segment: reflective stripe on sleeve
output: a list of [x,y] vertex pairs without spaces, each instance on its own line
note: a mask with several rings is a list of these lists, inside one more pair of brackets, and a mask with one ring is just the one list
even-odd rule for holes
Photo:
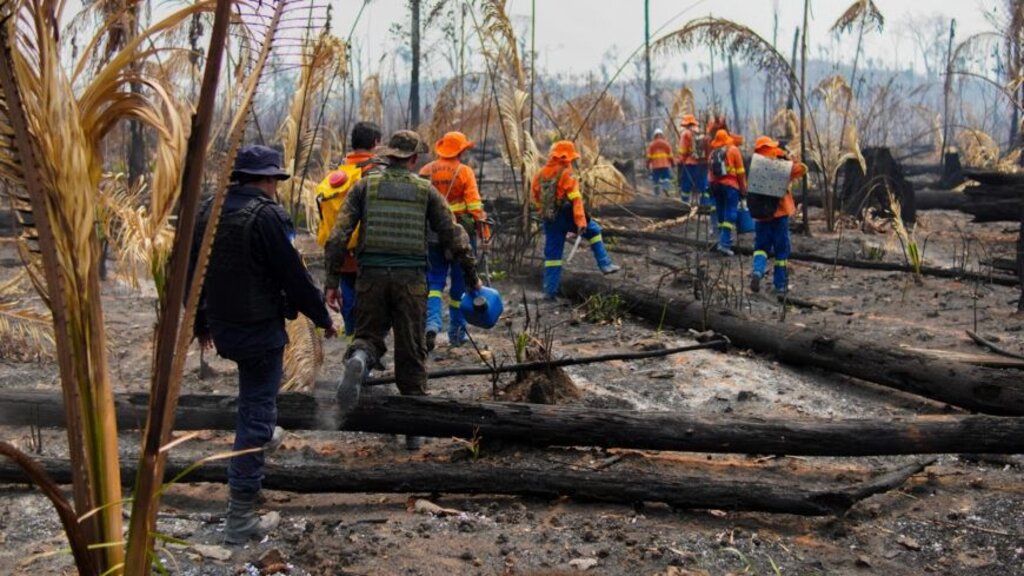
[[545,260],[544,264],[546,268],[547,267],[561,267],[564,261],[560,260]]

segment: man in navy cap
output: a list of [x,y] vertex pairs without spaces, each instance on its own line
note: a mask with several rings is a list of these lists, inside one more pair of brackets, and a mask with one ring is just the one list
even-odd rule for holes
[[[292,242],[294,231],[290,217],[277,201],[277,184],[291,176],[282,167],[282,155],[265,145],[244,146],[238,153],[214,239],[194,329],[196,337],[204,348],[214,345],[219,355],[238,364],[239,389],[234,451],[261,448],[271,440],[276,424],[276,401],[283,374],[283,350],[288,341],[284,318],[295,318],[298,311],[312,320],[330,339],[336,331],[319,289],[313,282]],[[258,451],[232,457],[228,470],[230,493],[225,533],[227,543],[240,544],[260,534],[256,505],[263,475],[264,454]],[[203,205],[193,241],[192,272],[209,214],[210,201]]]

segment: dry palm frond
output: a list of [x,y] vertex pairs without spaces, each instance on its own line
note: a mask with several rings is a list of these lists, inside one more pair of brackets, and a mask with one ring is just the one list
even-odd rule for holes
[[383,125],[383,105],[378,74],[374,74],[365,78],[360,91],[359,118],[367,121],[371,121],[379,125]]
[[634,191],[624,176],[613,166],[602,158],[598,158],[594,165],[580,171],[580,185],[589,204],[596,206],[607,204],[619,204],[630,201],[634,196]]
[[484,20],[481,27],[474,12],[470,12],[477,30],[493,90],[497,93],[497,105],[498,121],[504,146],[504,158],[513,169],[519,169],[523,176],[519,192],[525,207],[528,198],[527,187],[528,177],[537,169],[536,165],[528,164],[536,159],[536,145],[526,127],[530,114],[529,104],[530,100],[526,88],[525,76],[519,56],[514,30],[505,10],[506,0],[485,0],[483,4]]
[[318,376],[324,360],[323,345],[321,338],[313,322],[303,316],[287,322],[286,328],[288,335],[289,343],[285,350],[284,359],[284,383],[281,390],[288,391],[297,391],[308,390],[315,382]]
[[840,74],[835,74],[824,79],[817,85],[813,91],[813,95],[821,99],[830,109],[841,113],[848,102],[852,100],[853,96],[853,92],[844,76]]
[[24,282],[28,277],[27,272],[23,271],[0,285],[0,357],[21,360],[36,360],[51,357],[54,341],[51,316],[24,302]]
[[773,135],[787,142],[787,148],[794,157],[798,157],[800,145],[799,137],[800,131],[800,124],[799,117],[795,110],[788,108],[781,108],[774,115],[768,125],[768,132]]
[[713,47],[720,52],[746,61],[761,70],[773,75],[785,76],[791,83],[795,83],[795,76],[785,57],[774,48],[772,44],[747,27],[728,20],[710,17],[690,21],[680,29],[660,38],[652,44],[652,50],[659,54],[672,54]]
[[343,75],[347,67],[345,44],[341,40],[323,32],[313,41],[305,42],[299,76],[285,119],[278,131],[278,138],[284,149],[284,165],[290,168],[293,178],[282,186],[282,203],[293,208],[302,202],[308,218],[317,211],[314,206],[303,201],[302,188],[305,183],[304,175],[312,154],[319,144],[323,132],[315,121],[311,121],[314,113],[318,111],[316,103],[321,92],[334,77]]
[[679,91],[674,93],[671,107],[670,109],[671,119],[677,126],[681,121],[682,117],[687,114],[691,114],[696,115],[696,108],[695,99],[692,90],[686,86],[682,86]]
[[42,313],[32,306],[28,306],[18,300],[0,302],[0,357],[22,360],[36,360],[50,357],[54,340],[52,329],[52,319],[49,314]]
[[965,166],[981,168],[992,168],[999,159],[999,145],[990,135],[979,129],[964,129],[957,132],[956,139],[962,160]]
[[485,0],[483,4],[484,19],[483,24],[483,31],[488,40],[487,45],[491,49],[485,48],[485,54],[492,63],[497,65],[498,76],[507,78],[516,86],[522,89],[525,85],[525,74],[519,57],[514,29],[506,11],[506,0]]
[[456,76],[446,82],[438,94],[432,109],[431,120],[425,129],[420,132],[426,142],[433,142],[439,139],[456,124],[456,117],[459,93],[463,88],[464,76]]
[[556,117],[559,126],[564,134],[577,134],[577,143],[581,153],[581,166],[590,166],[594,164],[600,154],[601,142],[598,133],[604,125],[621,125],[625,120],[625,114],[621,102],[613,96],[599,92],[589,92],[566,102],[558,111]]
[[[125,119],[134,119],[153,131],[157,142],[151,186],[154,204],[168,200],[155,191],[179,186],[186,122],[168,88],[137,64],[156,54],[155,38],[211,5],[203,3],[174,12],[152,26],[125,40],[122,48],[101,58],[102,67],[87,67],[107,28],[100,29],[76,65],[69,68],[60,58],[59,18],[65,3],[22,0],[3,3],[2,65],[3,99],[0,133],[4,133],[4,146],[0,147],[0,175],[8,181],[14,203],[19,206],[27,200],[32,209],[31,224],[44,249],[31,258],[32,279],[45,278],[46,285],[35,285],[54,314],[56,344],[68,418],[69,451],[76,471],[75,500],[80,513],[95,509],[99,511],[87,520],[96,543],[122,540],[121,491],[116,428],[111,381],[109,375],[100,286],[98,272],[101,255],[95,218],[101,206],[102,144],[106,136]],[[107,567],[119,566],[125,556],[120,546],[110,546],[103,553]]]
[[884,24],[884,18],[872,0],[856,0],[847,9],[832,25],[831,29],[832,33],[848,32],[858,25],[863,26],[866,28],[869,26],[880,31]]

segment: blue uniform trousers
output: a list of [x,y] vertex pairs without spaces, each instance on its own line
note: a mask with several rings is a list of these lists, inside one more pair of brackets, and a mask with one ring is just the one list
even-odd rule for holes
[[344,326],[344,333],[346,337],[354,335],[355,325],[355,317],[356,295],[355,284],[357,275],[352,273],[342,273],[340,283],[340,289],[342,297],[342,305],[341,310]]
[[[232,450],[237,451],[254,448],[261,448],[271,440],[277,419],[277,397],[283,374],[283,348],[276,348],[258,355],[237,360],[239,384],[235,438]],[[258,451],[231,457],[228,469],[228,479],[230,489],[248,493],[259,492],[263,477],[264,455],[262,451]]]
[[718,225],[719,231],[719,247],[726,249],[731,249],[733,242],[733,237],[735,233],[738,216],[738,208],[740,196],[739,190],[730,186],[721,185],[717,187],[717,192],[715,197],[716,205],[716,210],[719,221]]
[[[565,239],[568,233],[577,231],[573,216],[571,202],[566,202],[553,220],[547,220],[543,222],[545,234],[544,267],[543,289],[545,296],[554,297],[558,293],[563,263],[562,258],[564,250]],[[599,268],[604,268],[613,264],[603,242],[600,226],[591,219],[587,224],[582,236],[589,244]]]
[[456,262],[451,262],[445,258],[444,252],[440,245],[432,243],[428,245],[429,268],[427,272],[427,279],[428,289],[426,331],[438,333],[443,329],[443,313],[444,287],[450,275],[449,302],[449,323],[448,334],[450,343],[456,345],[464,343],[467,339],[466,332],[466,323],[462,313],[458,308],[466,288],[464,276],[460,265]]
[[775,259],[773,274],[773,286],[776,292],[785,292],[788,287],[788,259],[791,250],[788,217],[782,217],[767,221],[755,221],[755,247],[753,261],[753,273],[759,277],[764,277],[767,266],[768,254],[772,251]]
[[672,187],[672,175],[670,167],[665,167],[663,168],[654,168],[651,172],[651,178],[654,185],[654,192],[656,196],[660,196],[663,192],[667,196],[671,196],[670,192]]

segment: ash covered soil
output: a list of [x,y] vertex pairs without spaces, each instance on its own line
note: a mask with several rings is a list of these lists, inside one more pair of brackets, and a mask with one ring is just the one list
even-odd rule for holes
[[[221,524],[227,493],[225,485],[178,483],[165,494],[158,529],[191,545],[165,545],[161,556],[173,574],[556,574],[569,573],[677,575],[704,574],[1024,574],[1024,488],[1020,456],[943,455],[899,488],[863,500],[841,517],[808,517],[715,509],[682,511],[656,502],[612,504],[496,495],[426,494],[299,494],[267,490],[264,510],[280,514],[280,523],[264,541],[244,547],[223,547]],[[566,368],[582,395],[579,404],[598,408],[687,411],[702,415],[847,418],[959,413],[956,408],[819,370],[790,367],[749,351],[733,349],[727,353],[703,351],[629,362],[615,361]],[[982,354],[963,332],[973,328],[1012,352],[1024,352],[1024,319],[1013,316],[1017,288],[926,277],[920,285],[906,275],[791,261],[793,295],[820,304],[822,308],[782,307],[770,297],[745,293],[750,258],[704,259],[721,270],[739,309],[755,319],[837,330],[888,345]],[[919,457],[819,458],[689,454],[589,448],[536,449],[482,440],[476,463],[555,471],[619,472],[637,475],[712,472],[726,477],[848,484],[923,458]],[[505,363],[514,355],[512,332],[523,327],[525,289],[533,324],[551,335],[554,356],[577,356],[692,344],[694,335],[623,314],[619,319],[594,320],[595,307],[568,301],[539,303],[539,278],[532,275],[498,282],[507,302],[505,321],[492,331],[473,331],[478,346]],[[75,572],[55,512],[39,492],[26,486],[0,485],[0,574],[71,574]],[[417,454],[406,451],[400,436],[291,430],[272,459],[279,463],[336,463],[340,469],[417,462],[473,462],[461,439],[435,439]],[[148,383],[154,306],[151,292],[128,289],[114,277],[104,302],[110,340],[111,369],[119,391],[144,391]],[[923,255],[928,265],[953,266],[968,246],[970,268],[979,269],[976,259],[1011,255],[1015,233],[999,225],[967,226],[963,215],[947,212],[920,213],[918,239],[928,238]],[[693,247],[623,239],[608,241],[626,277],[686,294],[693,292],[687,275],[654,264],[651,260],[694,258]],[[853,257],[881,249],[887,262],[903,260],[891,235],[844,229],[842,239],[817,227],[811,240],[794,236],[794,251],[821,253]],[[58,390],[54,362],[7,362],[0,363],[0,388]],[[235,389],[234,364],[212,357],[213,375],[199,380],[198,352],[191,353],[182,392],[231,394]],[[469,400],[492,398],[490,378],[478,376],[431,381],[433,395]],[[50,456],[66,456],[64,431],[42,429],[38,447],[29,428],[2,427],[3,438]],[[174,449],[174,458],[193,459],[230,449],[231,434],[207,432]],[[432,369],[481,364],[473,347],[449,348],[443,334],[429,364]],[[337,379],[344,343],[329,340],[321,380]],[[136,432],[122,432],[123,458],[132,459],[139,443]],[[592,258],[580,253],[565,272],[593,270]],[[659,231],[694,235],[693,223]],[[15,258],[12,244],[4,243],[1,264]],[[602,222],[641,229],[647,222]],[[424,500],[448,510],[432,513]]]

